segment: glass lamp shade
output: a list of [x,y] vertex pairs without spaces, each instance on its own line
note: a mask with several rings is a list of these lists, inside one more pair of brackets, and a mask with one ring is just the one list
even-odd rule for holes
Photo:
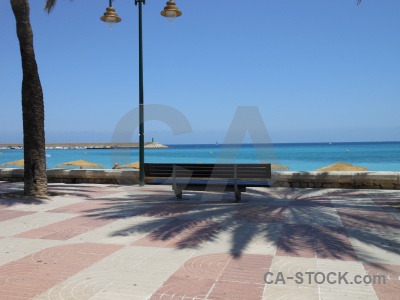
[[171,0],[167,2],[166,5],[161,13],[161,15],[167,18],[170,23],[174,22],[175,18],[181,16],[182,14],[183,13],[179,10],[174,1]]
[[117,23],[121,21],[121,19],[115,11],[116,10],[112,7],[108,7],[107,9],[106,7],[106,11],[104,14],[100,19],[104,22],[108,23],[107,24],[110,28],[112,27]]

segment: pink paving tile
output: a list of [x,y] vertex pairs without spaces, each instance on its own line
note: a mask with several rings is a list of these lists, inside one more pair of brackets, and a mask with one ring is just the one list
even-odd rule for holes
[[214,283],[214,280],[206,279],[188,279],[182,280],[182,278],[178,278],[171,276],[163,285],[150,299],[154,300],[159,299],[206,299],[208,294]]
[[328,227],[304,225],[299,225],[285,224],[282,229],[276,254],[282,256],[308,257],[310,258],[315,257],[328,259],[351,260],[357,261],[358,259],[357,255],[349,239],[347,234],[343,228]]
[[49,248],[25,257],[13,262],[0,266],[0,299],[7,299],[12,296],[24,299],[30,299],[44,292],[48,289],[72,276],[78,272],[90,266],[98,261],[120,249],[123,246],[86,243],[84,244],[77,244],[58,246]]
[[352,260],[357,261],[358,259],[357,255],[352,245],[344,228],[313,226],[314,245],[316,252],[317,258],[333,259],[348,260]]
[[215,222],[209,221],[200,221],[200,222],[189,228],[176,237],[176,238],[166,245],[166,247],[173,248],[187,248],[196,247],[207,241],[216,239],[216,233],[220,227],[220,224]]
[[187,229],[196,224],[196,220],[190,220],[176,219],[168,223],[155,230],[144,237],[133,243],[133,245],[138,246],[146,246],[161,247],[165,245],[171,241],[177,236]]
[[396,230],[400,230],[400,222],[392,213],[388,212],[369,210],[342,209],[338,208],[337,212],[342,222],[345,227],[366,228],[370,228]]
[[96,198],[103,197],[118,193],[118,191],[98,191],[96,192],[89,193],[88,192],[87,197],[92,198]]
[[215,232],[219,229],[219,224],[214,222],[208,221],[207,221],[176,219],[164,225],[140,239],[134,242],[132,245],[139,246],[161,247],[176,248],[184,248],[197,246],[208,240],[213,239]]
[[269,271],[273,257],[270,255],[259,255],[253,254],[251,255],[243,255],[237,258],[231,259],[219,279],[221,281],[229,281],[234,282],[249,283],[264,284],[264,274]]
[[154,294],[150,299],[211,299],[261,299],[264,286],[264,274],[269,270],[272,260],[272,256],[268,255],[259,255],[247,254],[243,255],[238,258],[234,258],[227,254],[209,254],[195,257],[190,259],[183,264]]
[[297,239],[301,241],[302,240],[309,241],[313,238],[314,234],[313,231],[313,227],[309,225],[289,224],[283,224],[281,232],[281,237],[288,238],[295,240]]
[[187,212],[198,206],[198,204],[188,203],[177,202],[173,202],[171,203],[159,203],[155,205],[138,212],[136,215],[140,216],[161,217],[175,217]]
[[390,198],[384,198],[380,199],[372,199],[376,204],[386,212],[392,212],[396,209],[391,205],[395,204],[399,204],[400,203],[400,199],[394,198],[388,199]]
[[0,222],[16,218],[35,213],[33,212],[24,211],[14,210],[4,209],[0,209]]
[[300,225],[284,224],[282,228],[281,234],[279,240],[276,254],[280,256],[287,256],[310,257],[315,257],[314,236],[312,226],[306,225]]
[[244,207],[239,209],[233,216],[233,218],[239,220],[252,222],[271,223],[282,223],[285,217],[287,211],[287,207],[271,206],[253,206],[251,207]]
[[231,255],[219,253],[220,254],[214,254],[202,255],[192,258],[184,263],[174,274],[174,276],[185,279],[189,278],[196,279],[210,279],[217,280],[222,274],[232,257]]
[[335,196],[346,196],[367,197],[367,196],[363,191],[359,191],[350,189],[351,190],[341,190],[328,192],[328,195]]
[[68,228],[64,230],[45,235],[39,238],[42,238],[40,239],[57,240],[67,240],[74,237],[79,235],[90,231],[91,230],[90,228],[80,227],[74,227],[72,228]]
[[18,234],[16,237],[25,238],[36,238],[58,240],[66,240],[81,234],[95,229],[105,225],[113,221],[112,219],[94,219],[89,217],[80,216],[58,222],[45,226]]
[[379,276],[383,275],[386,279],[374,277],[375,282],[372,282],[372,285],[379,299],[386,299],[390,300],[395,299],[400,299],[400,265],[377,264],[371,265],[373,264],[363,263],[364,267],[368,275],[372,276]]
[[234,299],[243,300],[243,299],[250,300],[257,300],[261,299],[263,294],[264,284],[260,284],[237,282],[228,282],[220,281],[216,283],[207,299],[218,300]]
[[81,184],[77,185],[68,185],[62,184],[58,185],[56,184],[52,184],[48,186],[48,190],[52,192],[56,192],[61,190],[64,191],[68,192],[72,194],[81,194],[93,192],[102,191],[108,188],[101,185],[93,186],[86,186]]
[[295,247],[291,247],[290,249],[278,248],[275,255],[280,256],[300,257],[309,258],[315,258],[316,256],[315,250],[313,248]]
[[333,207],[333,206],[329,198],[330,197],[312,196],[305,195],[301,195],[296,197],[295,196],[294,200],[289,202],[290,207],[291,206],[303,206],[322,207]]
[[49,211],[49,212],[60,213],[77,213],[75,214],[91,212],[98,209],[102,209],[116,204],[109,200],[86,200],[79,203],[76,203],[57,208]]
[[362,215],[365,219],[369,220],[370,223],[372,223],[373,227],[377,229],[395,229],[400,230],[400,220],[399,220],[390,212],[378,211],[374,211],[364,210],[366,211],[362,211]]
[[328,241],[330,240],[323,241],[317,240],[315,243],[315,249],[317,258],[326,259],[335,259],[347,261],[359,261],[356,253],[350,242],[336,241]]

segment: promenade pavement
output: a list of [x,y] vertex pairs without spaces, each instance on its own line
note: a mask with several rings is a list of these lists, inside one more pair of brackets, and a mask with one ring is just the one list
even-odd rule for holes
[[254,188],[242,194],[242,203],[235,203],[233,193],[184,192],[183,201],[176,200],[170,186],[129,186],[82,184],[49,184],[49,198],[29,201],[17,196],[7,196],[6,193],[22,191],[23,183],[0,182],[0,252],[0,299],[93,299],[247,299],[400,299],[400,213],[387,203],[400,201],[400,191],[378,190]]

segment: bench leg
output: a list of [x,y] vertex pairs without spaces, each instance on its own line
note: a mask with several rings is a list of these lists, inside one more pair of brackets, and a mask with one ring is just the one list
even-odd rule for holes
[[174,191],[177,199],[182,199],[182,191],[176,190]]
[[241,200],[241,191],[237,191],[236,190],[235,195],[236,202],[240,202]]

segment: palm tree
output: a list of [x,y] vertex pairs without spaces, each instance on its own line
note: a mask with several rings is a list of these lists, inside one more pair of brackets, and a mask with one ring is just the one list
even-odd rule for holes
[[34,196],[45,196],[47,193],[47,180],[46,171],[45,148],[44,113],[44,107],[43,94],[36,61],[33,43],[33,34],[30,22],[30,8],[28,0],[10,0],[11,5],[16,21],[17,36],[19,41],[21,56],[23,77],[22,82],[22,102],[23,124],[24,162],[24,191],[25,195]]
[[[30,8],[28,0],[10,0],[11,6],[16,19],[17,35],[19,40],[23,72],[22,89],[23,132],[24,154],[24,191],[25,195],[36,196],[43,196],[47,194],[47,181],[46,170],[45,147],[44,114],[44,108],[43,93],[36,61],[33,43],[33,34],[30,22]],[[58,0],[45,0],[45,10],[50,13]],[[362,0],[356,0],[359,5]]]
[[57,1],[58,0],[46,0],[45,6],[44,10],[48,12],[49,13],[51,12],[55,5]]

